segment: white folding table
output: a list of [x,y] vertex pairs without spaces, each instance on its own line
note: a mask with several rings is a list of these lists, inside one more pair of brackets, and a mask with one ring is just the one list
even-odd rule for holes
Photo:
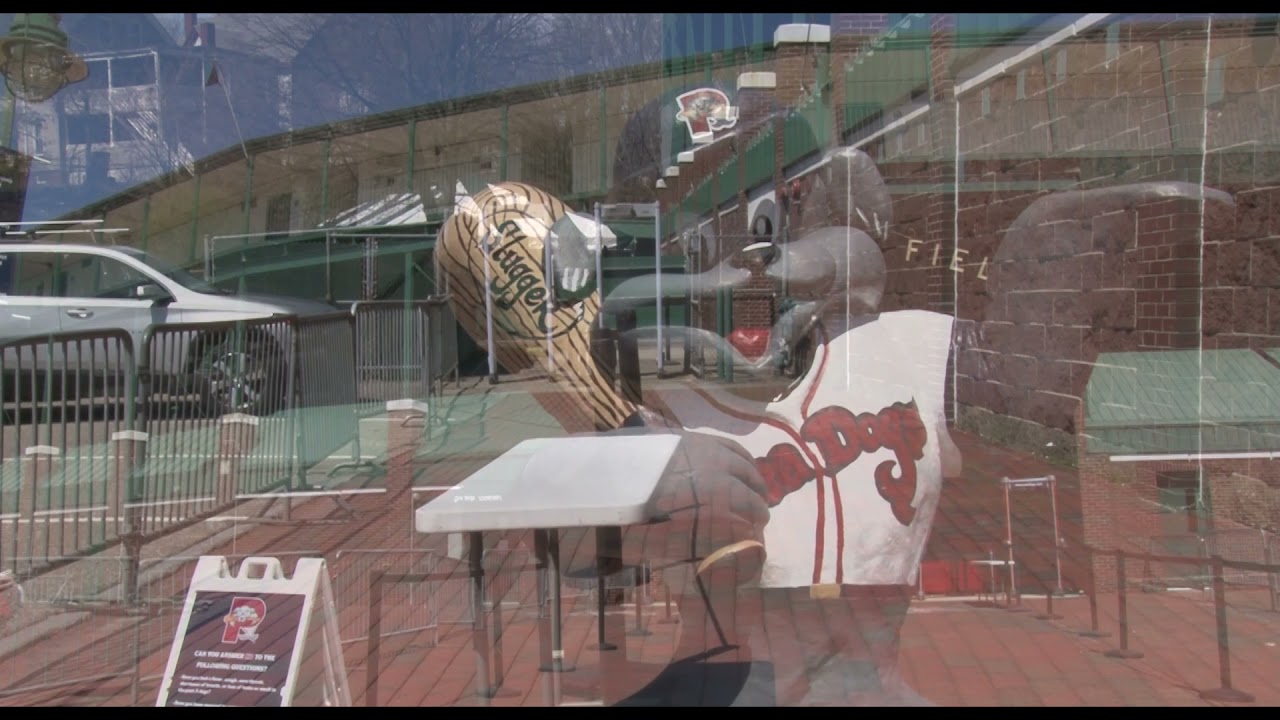
[[[620,544],[620,528],[660,520],[656,507],[658,485],[668,471],[682,439],[679,435],[644,432],[525,440],[459,483],[415,511],[415,529],[424,533],[466,533],[469,537],[469,560],[472,601],[477,613],[472,635],[477,661],[476,690],[482,698],[492,697],[496,689],[489,686],[488,643],[481,613],[484,603],[483,533],[534,529],[541,604],[544,582],[549,584],[551,609],[548,629],[540,617],[540,659],[553,677],[565,669],[561,630],[562,621],[559,531],[568,528],[597,528],[597,577],[601,649],[609,649],[604,638],[604,568],[606,544]],[[619,540],[611,540],[606,532],[613,530]],[[559,701],[553,689],[550,702]],[[541,569],[546,567],[551,577],[547,579]]]

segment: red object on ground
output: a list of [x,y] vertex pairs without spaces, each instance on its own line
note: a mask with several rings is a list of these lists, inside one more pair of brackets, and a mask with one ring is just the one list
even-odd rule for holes
[[921,566],[923,593],[928,594],[967,594],[979,591],[983,586],[983,580],[978,568],[962,560],[936,560],[923,562]]
[[731,345],[749,359],[756,359],[763,355],[768,346],[771,332],[769,328],[740,328],[732,331],[728,339]]

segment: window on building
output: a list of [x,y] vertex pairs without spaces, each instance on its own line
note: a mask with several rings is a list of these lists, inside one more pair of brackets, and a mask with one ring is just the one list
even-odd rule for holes
[[66,133],[67,143],[73,145],[82,145],[98,143],[109,143],[111,139],[111,129],[108,115],[97,113],[86,113],[88,114],[67,115],[66,120]]
[[29,116],[21,119],[18,125],[18,146],[21,151],[29,155],[42,155],[45,151],[45,140],[43,133],[46,119],[39,116]]
[[156,81],[154,57],[150,55],[134,56],[112,60],[111,75],[111,86],[116,88],[154,85]]
[[105,89],[109,87],[109,77],[108,62],[105,60],[90,60],[85,62],[89,74],[84,80],[74,86],[76,89],[83,90]]
[[1106,30],[1106,61],[1108,64],[1117,59],[1120,53],[1120,25],[1116,24],[1110,24]]
[[287,233],[290,229],[292,193],[273,196],[269,201],[266,212],[266,230],[268,234],[267,239],[273,239]]
[[1226,56],[1221,55],[1209,60],[1206,95],[1205,99],[1206,105],[1211,107],[1222,103],[1225,98],[1225,82]]
[[113,117],[113,142],[128,142],[143,139],[139,131],[141,119],[138,114],[118,114]]

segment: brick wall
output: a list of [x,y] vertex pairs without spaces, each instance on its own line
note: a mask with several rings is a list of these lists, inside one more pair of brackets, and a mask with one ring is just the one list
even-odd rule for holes
[[[1067,46],[1063,65],[1050,52],[964,93],[958,101],[961,165],[954,173],[961,190],[929,195],[922,210],[920,194],[898,194],[895,214],[898,233],[887,249],[892,270],[886,307],[945,307],[946,284],[914,270],[926,264],[940,271],[959,253],[953,273],[958,333],[956,391],[965,423],[1004,442],[1040,450],[1052,442],[1066,460],[1078,429],[1072,417],[1100,352],[1189,348],[1274,346],[1280,322],[1273,204],[1280,173],[1273,155],[1241,150],[1241,144],[1272,132],[1258,123],[1242,130],[1240,114],[1276,106],[1280,80],[1266,68],[1247,68],[1242,39],[1215,39],[1209,54],[1226,59],[1226,97],[1210,107],[1208,133],[1204,126],[1205,39],[1183,29],[1139,34],[1124,26],[1111,46],[1102,30]],[[1199,198],[1127,200],[1105,207],[1090,204],[1031,225],[1017,238],[1009,229],[1038,199],[1086,188],[1115,188],[1156,181],[1200,182],[1202,160],[1208,185],[1235,195],[1235,208],[1209,198],[1202,219]],[[932,147],[897,154],[882,142],[878,159],[893,184],[933,187],[946,182],[945,122],[924,121]],[[955,197],[956,215],[948,220],[943,193]],[[1240,77],[1252,78],[1256,92],[1248,93]],[[1202,227],[1205,240],[1203,274],[1200,260]]]
[[[895,190],[894,224],[884,246],[889,272],[882,309],[926,308],[957,315],[954,394],[961,424],[1006,444],[1076,462],[1077,412],[1098,353],[1193,348],[1275,347],[1280,339],[1280,156],[1266,146],[1280,145],[1280,128],[1262,120],[1280,111],[1280,62],[1259,56],[1253,40],[1225,21],[1215,20],[1213,41],[1206,46],[1203,20],[1185,18],[1160,26],[1139,19],[1110,34],[1101,27],[1007,69],[1003,74],[955,95],[949,15],[931,15],[931,109],[916,121],[863,147]],[[875,14],[838,14],[832,18],[831,55],[833,106],[843,106],[843,66],[884,18]],[[776,59],[778,102],[792,102],[813,76],[813,48],[783,46]],[[1132,193],[1141,183],[1176,182],[1193,189],[1202,181],[1230,195],[1230,203],[1211,195],[1203,204],[1195,192],[1172,198]],[[741,324],[760,322],[759,314],[744,305],[734,308]],[[1080,201],[1080,190],[1114,190],[1110,199]],[[1068,209],[1037,216],[1049,196]],[[696,179],[686,168],[681,181]]]
[[851,44],[878,35],[887,29],[888,13],[833,13],[831,17],[831,34],[833,46],[840,43]]

